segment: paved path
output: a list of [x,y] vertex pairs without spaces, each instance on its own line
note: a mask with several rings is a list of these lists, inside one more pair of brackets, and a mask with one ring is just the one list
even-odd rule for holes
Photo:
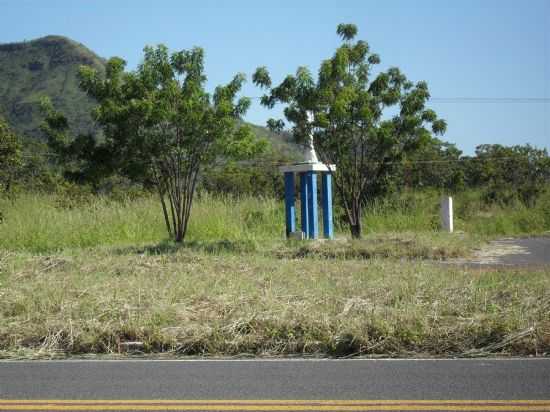
[[0,410],[273,410],[543,410],[550,411],[550,359],[506,359],[502,360],[331,360],[309,361],[298,360],[250,361],[88,361],[0,362]]
[[464,264],[472,266],[550,266],[550,237],[540,237],[536,238],[509,238],[493,241],[475,253],[471,259],[459,259],[448,261],[452,263]]

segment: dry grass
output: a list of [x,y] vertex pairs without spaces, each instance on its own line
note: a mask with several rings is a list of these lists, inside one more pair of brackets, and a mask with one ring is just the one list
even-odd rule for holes
[[[149,354],[219,356],[476,356],[491,354],[550,355],[550,269],[525,270],[509,269],[482,271],[441,265],[434,261],[466,256],[488,238],[483,220],[464,233],[444,234],[433,230],[437,217],[437,202],[427,196],[371,209],[365,218],[369,232],[361,242],[345,239],[345,228],[338,228],[337,242],[286,242],[282,203],[272,199],[245,198],[241,199],[200,197],[193,208],[188,239],[182,248],[167,241],[156,198],[149,197],[123,202],[100,198],[70,199],[39,195],[21,195],[13,204],[3,199],[0,204],[5,219],[0,225],[0,357],[45,357],[90,354],[118,354],[129,349]],[[547,230],[547,204],[536,209],[518,211],[512,220],[502,209],[499,224],[490,235]],[[467,227],[458,220],[460,230]]]
[[368,259],[379,258],[439,260],[444,260],[469,256],[474,248],[478,248],[483,242],[482,237],[460,233],[452,234],[437,232],[402,232],[398,233],[374,233],[366,235],[362,240],[353,240],[343,237],[331,242],[284,242],[277,251],[270,251],[277,257],[297,258],[308,257],[322,259]]
[[277,356],[282,355],[329,356],[477,356],[481,354],[550,355],[550,270],[472,270],[419,261],[404,262],[394,259],[326,259],[315,257],[295,258],[266,256],[259,254],[209,253],[191,248],[172,249],[145,247],[138,250],[113,248],[68,251],[51,255],[35,255],[19,252],[0,254],[0,353],[5,357],[50,357],[88,353],[117,354],[123,342],[139,341],[138,349],[145,353],[162,353],[172,356],[194,355],[207,356]]

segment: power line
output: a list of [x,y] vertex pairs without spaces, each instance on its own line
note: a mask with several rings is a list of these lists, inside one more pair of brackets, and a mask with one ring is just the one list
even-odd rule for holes
[[451,98],[439,97],[435,97],[428,100],[445,103],[545,103],[550,102],[550,98],[522,97],[457,97]]
[[[427,160],[409,160],[395,161],[365,162],[371,164],[399,164],[403,165],[416,164],[436,164],[457,163],[461,163],[475,161],[473,162],[495,161],[499,161],[518,160],[518,157],[487,157],[483,158],[467,157],[456,159],[449,159]],[[521,160],[525,160],[522,157]]]
[[[550,102],[550,98],[540,97],[433,97],[428,100],[443,103],[546,103]],[[249,99],[260,99],[264,96],[253,96]]]
[[499,161],[518,160],[518,157],[495,157],[483,158],[469,157],[467,158],[452,159],[430,160],[420,160],[391,162],[369,162],[372,164],[404,164],[402,165],[411,164],[424,164],[447,163],[457,163],[475,161],[475,162],[492,161]]

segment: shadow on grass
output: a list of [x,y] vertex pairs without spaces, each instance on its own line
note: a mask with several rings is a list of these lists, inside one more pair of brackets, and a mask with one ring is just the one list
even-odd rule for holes
[[465,255],[468,251],[459,245],[453,246],[447,246],[441,245],[436,242],[424,241],[416,239],[388,238],[321,242],[308,242],[301,244],[294,244],[277,251],[276,256],[280,258],[300,259],[307,258],[347,260],[353,259],[358,260],[366,260],[378,258],[384,258],[418,260],[444,260]]
[[215,255],[228,253],[233,254],[247,254],[256,252],[259,248],[254,240],[225,240],[207,241],[198,240],[186,241],[180,244],[170,240],[165,240],[153,245],[137,246],[132,246],[116,249],[115,252],[120,255],[136,254],[157,255],[173,254],[186,250],[197,251]]
[[458,244],[443,245],[434,240],[424,240],[413,238],[386,237],[359,240],[315,241],[286,241],[279,242],[274,240],[270,245],[260,244],[254,240],[191,240],[178,244],[170,240],[165,240],[157,244],[141,246],[132,246],[116,249],[115,253],[122,255],[134,254],[161,255],[174,254],[185,251],[199,252],[214,255],[221,255],[225,254],[240,255],[260,254],[280,259],[305,259],[309,258],[331,260],[367,260],[381,258],[420,260],[434,260],[438,261],[467,256],[468,250],[464,245]]

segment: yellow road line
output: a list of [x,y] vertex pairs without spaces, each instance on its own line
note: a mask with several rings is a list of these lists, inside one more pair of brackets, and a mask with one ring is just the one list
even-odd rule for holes
[[90,404],[153,404],[166,403],[170,404],[174,403],[187,404],[311,404],[311,403],[332,405],[345,404],[434,404],[450,403],[457,404],[550,404],[550,399],[546,400],[466,400],[462,399],[458,400],[416,400],[412,399],[404,400],[373,399],[365,400],[347,400],[343,399],[335,400],[312,400],[264,399],[258,400],[246,399],[240,400],[236,399],[226,400],[214,399],[210,400],[202,399],[157,399],[144,400],[142,399],[127,399],[123,400],[115,399],[107,399],[103,400],[93,399],[86,400],[80,399],[0,399],[0,404],[21,403],[51,403]]
[[72,406],[66,405],[62,406],[45,404],[41,405],[36,404],[34,405],[4,405],[0,406],[0,410],[19,411],[35,411],[39,410],[56,411],[171,411],[546,411],[550,411],[550,405],[540,405],[522,406],[508,405],[492,406],[474,405],[470,406],[466,405],[445,406],[441,405],[435,405],[416,406],[403,404],[399,405],[346,406],[330,405],[318,406],[294,405],[290,404],[286,405],[271,406],[267,405],[260,406],[232,405],[159,405],[155,406],[149,405],[76,405]]

